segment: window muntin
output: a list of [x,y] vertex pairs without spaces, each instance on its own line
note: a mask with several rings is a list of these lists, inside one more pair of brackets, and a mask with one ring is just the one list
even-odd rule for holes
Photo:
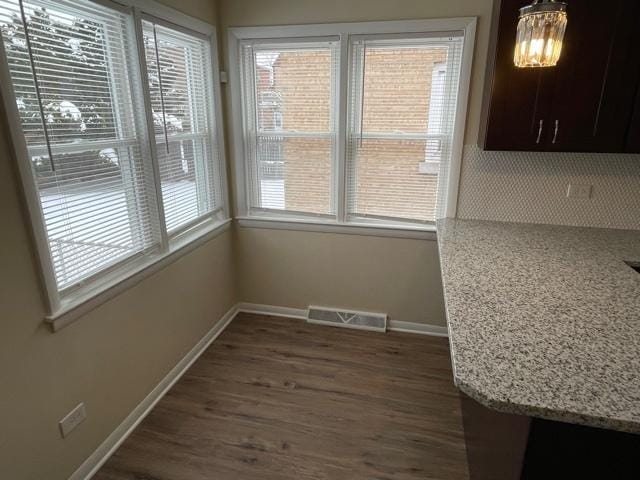
[[[60,310],[63,298],[68,306],[106,285],[101,279],[119,279],[173,251],[173,244],[165,243],[167,228],[162,213],[165,197],[156,191],[155,163],[160,163],[159,155],[153,155],[145,111],[145,98],[140,65],[137,52],[133,10],[85,0],[0,0],[0,25],[7,72],[12,85],[3,94],[13,93],[27,150],[20,160],[29,165],[22,172],[39,243],[52,314]],[[189,154],[199,148],[197,171],[206,171],[206,178],[182,204],[196,204],[197,215],[170,232],[180,233],[211,218],[221,207],[218,147],[214,139],[215,122],[211,57],[208,37],[183,29],[177,35],[196,66],[189,70],[189,101],[191,117],[184,121],[190,129],[171,139]],[[175,243],[177,248],[198,235],[198,229]]]
[[336,202],[334,189],[336,164],[336,120],[335,109],[337,64],[339,55],[336,42],[319,42],[272,44],[251,42],[243,45],[243,75],[245,110],[245,141],[250,175],[249,192],[249,205],[252,212],[281,211],[292,214],[308,214],[324,216],[335,216]]
[[143,38],[154,127],[165,219],[168,232],[172,233],[204,215],[217,209],[216,193],[218,189],[216,182],[217,175],[214,166],[218,163],[207,160],[217,156],[217,149],[212,143],[213,127],[210,116],[212,105],[210,53],[208,44],[205,40],[143,19]]
[[461,61],[462,37],[457,38],[389,39],[354,40],[352,44],[351,80],[347,142],[347,215],[350,220],[369,219],[392,221],[433,222],[438,214],[439,193],[443,188],[444,169],[448,166],[453,136],[453,130],[457,101],[457,85]]

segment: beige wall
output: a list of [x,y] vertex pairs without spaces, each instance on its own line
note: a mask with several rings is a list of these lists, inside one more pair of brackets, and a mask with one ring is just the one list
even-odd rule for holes
[[242,280],[241,298],[245,301],[304,308],[310,305],[331,306],[388,313],[391,319],[440,325],[444,325],[444,312],[436,242],[420,240],[279,230],[241,228],[237,247],[240,253],[238,274]]
[[[0,478],[10,480],[65,480],[96,448],[236,301],[231,231],[222,234],[55,334],[43,324],[44,305],[37,267],[18,185],[16,169],[7,142],[4,114],[0,112],[0,214],[2,221],[0,244]],[[58,431],[58,421],[81,401],[85,402],[88,418],[64,441]],[[215,20],[213,2],[176,0],[170,3],[204,19]]]
[[218,0],[154,0],[159,3],[178,10],[186,14],[214,25],[216,25],[218,15],[217,17]]
[[[304,308],[309,303],[375,310],[389,313],[393,319],[442,325],[445,321],[437,254],[436,241],[421,241],[308,232],[239,228],[237,232],[241,297],[244,301]],[[219,5],[219,11],[223,56],[228,61],[225,29],[230,26],[280,25],[293,24],[412,19],[462,16],[478,16],[478,22],[466,140],[469,144],[477,140],[492,0],[345,0],[222,0]],[[229,93],[227,87],[227,121],[229,116]],[[230,141],[231,128],[228,120],[227,136]]]

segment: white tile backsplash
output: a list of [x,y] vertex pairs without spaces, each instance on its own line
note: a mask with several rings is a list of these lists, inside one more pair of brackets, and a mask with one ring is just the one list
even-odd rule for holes
[[[631,229],[640,229],[640,155],[533,152],[506,152],[484,151],[475,145],[466,145],[464,151],[457,214],[459,218]],[[567,198],[567,188],[569,184],[592,185],[590,198]]]

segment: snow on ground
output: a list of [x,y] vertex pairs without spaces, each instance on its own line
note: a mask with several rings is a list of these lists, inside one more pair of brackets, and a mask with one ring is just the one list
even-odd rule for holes
[[[139,251],[143,243],[142,232],[137,231],[136,207],[129,209],[123,189],[83,189],[75,186],[66,190],[49,189],[41,191],[41,199],[57,280],[60,288],[65,288]],[[196,183],[188,181],[164,182],[162,186],[167,229],[171,230],[198,216]],[[261,180],[262,208],[283,209],[285,205],[284,196],[284,180]]]

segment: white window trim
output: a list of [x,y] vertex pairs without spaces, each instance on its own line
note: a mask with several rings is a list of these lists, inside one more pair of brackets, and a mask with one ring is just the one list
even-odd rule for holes
[[[142,27],[142,20],[185,32],[190,35],[199,34],[204,39],[209,41],[211,53],[211,79],[213,83],[211,93],[213,97],[213,109],[210,113],[215,124],[216,128],[210,132],[212,145],[218,145],[218,164],[210,166],[220,178],[215,192],[217,208],[186,223],[181,225],[173,231],[168,231],[162,198],[162,188],[160,184],[159,165],[154,161],[156,192],[158,196],[158,205],[162,207],[161,222],[163,250],[174,248],[174,239],[182,236],[184,232],[189,232],[196,226],[215,216],[220,212],[225,212],[224,219],[229,217],[224,140],[224,123],[221,107],[221,96],[219,68],[217,48],[217,37],[215,27],[211,26],[209,35],[194,29],[189,25],[180,25],[148,11],[142,11],[137,7],[133,7],[136,31],[137,46],[139,59],[145,55],[144,51]],[[144,101],[147,118],[148,135],[153,141],[151,147],[152,155],[157,158],[157,145],[162,144],[167,140],[164,136],[156,134],[151,114],[150,95],[147,82],[143,82]],[[207,137],[207,133],[185,133],[181,134],[173,134],[168,137],[171,142]],[[140,60],[143,76],[147,76],[146,63]]]
[[436,240],[436,228],[431,226],[423,227],[412,225],[407,226],[399,224],[378,224],[361,220],[341,223],[332,220],[322,221],[313,218],[303,217],[284,218],[280,217],[271,217],[266,216],[236,217],[239,226],[245,228],[255,228],[332,233],[399,238],[404,238],[426,240]]
[[216,167],[219,175],[219,208],[177,232],[162,252],[153,254],[140,254],[138,259],[108,271],[94,279],[85,287],[61,297],[57,287],[54,270],[50,255],[43,215],[38,194],[30,167],[30,159],[25,137],[21,126],[10,74],[4,49],[0,47],[0,78],[3,105],[7,116],[14,155],[22,185],[46,297],[46,312],[45,321],[56,331],[77,319],[89,311],[119,294],[211,239],[228,229],[231,221],[229,206],[220,82],[218,43],[216,30],[214,26],[151,0],[90,0],[132,14],[132,26],[145,13],[173,27],[195,32],[207,38],[210,44],[214,102],[214,119],[216,127],[211,134],[218,148],[219,163]]
[[[325,139],[332,140],[337,136],[338,126],[337,119],[333,110],[330,111],[329,131],[306,131],[302,132],[282,130],[278,131],[271,131],[265,130],[256,122],[255,128],[251,128],[251,134],[246,131],[247,124],[243,122],[243,152],[248,151],[248,145],[254,140],[276,136],[283,139],[292,138]],[[312,48],[330,49],[334,53],[333,47],[327,44],[339,41],[340,37],[334,35],[321,37],[309,36],[302,38],[268,38],[264,41],[253,37],[251,44],[259,49],[286,48],[290,45],[295,49],[299,47],[299,43],[304,43],[304,48]],[[256,214],[261,215],[265,212],[274,216],[300,216],[303,212],[285,211],[261,207],[252,207],[245,213],[252,216]],[[259,105],[259,99],[254,99],[247,95],[242,99],[242,112],[251,109],[253,117],[257,116]],[[260,184],[257,189],[245,189],[245,205],[251,205],[256,199],[249,200],[248,195],[260,196]],[[244,72],[251,77],[251,89],[255,89],[255,65],[251,64],[252,72]],[[245,158],[246,171],[251,173],[251,168],[260,169],[258,165]],[[323,219],[334,216],[328,213],[307,213],[308,216],[315,216]],[[332,163],[337,165],[338,145],[335,142]],[[331,203],[333,207],[338,203],[335,193],[335,189],[331,189]],[[332,89],[339,86],[335,83],[336,78],[333,74],[331,78]],[[246,82],[242,82],[241,90],[247,87]],[[335,177],[336,168],[332,168],[332,173]],[[337,90],[334,95],[339,98]],[[248,173],[246,179],[252,178]],[[331,99],[334,104],[336,99]],[[241,74],[237,77],[241,79]]]
[[447,189],[446,201],[444,212],[446,217],[455,217],[456,213],[460,172],[469,94],[477,17],[460,17],[454,18],[416,20],[279,26],[230,28],[228,32],[229,78],[232,105],[233,157],[235,180],[235,205],[241,227],[283,228],[288,226],[295,230],[330,231],[351,231],[350,227],[357,228],[360,235],[370,228],[373,236],[377,230],[402,230],[408,232],[406,236],[413,236],[416,231],[435,232],[435,225],[429,224],[422,226],[405,226],[400,223],[382,223],[372,226],[368,222],[348,221],[346,213],[345,175],[346,171],[346,97],[348,89],[348,75],[341,74],[337,95],[339,125],[337,134],[338,160],[336,193],[339,200],[336,210],[336,222],[310,216],[291,221],[288,215],[255,215],[249,207],[247,183],[248,159],[245,153],[245,147],[239,46],[242,40],[325,38],[338,35],[341,41],[340,60],[340,72],[347,72],[350,60],[349,41],[352,36],[387,34],[391,37],[412,34],[439,33],[460,31],[464,33],[457,106],[455,116],[451,160],[448,171],[448,178],[444,179]]

